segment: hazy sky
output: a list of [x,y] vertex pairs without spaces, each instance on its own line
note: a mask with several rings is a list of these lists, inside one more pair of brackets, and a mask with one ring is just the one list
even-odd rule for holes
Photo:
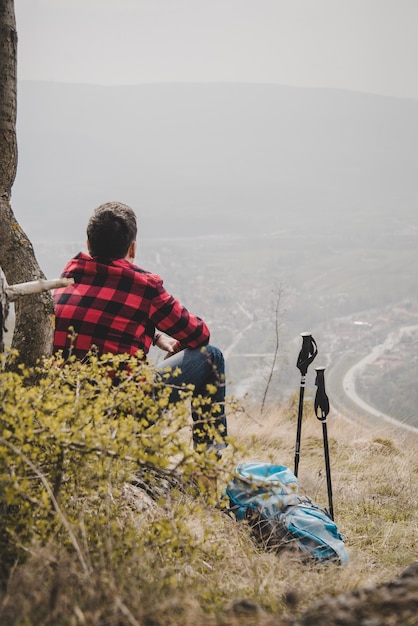
[[403,97],[418,98],[418,0],[15,0],[18,35],[18,74],[20,79],[28,79],[107,84],[129,84],[149,82],[270,82],[288,85],[340,88]]

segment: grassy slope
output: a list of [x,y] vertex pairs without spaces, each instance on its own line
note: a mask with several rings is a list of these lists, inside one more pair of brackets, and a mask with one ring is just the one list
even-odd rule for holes
[[[331,412],[328,425],[335,518],[340,530],[346,538],[346,543],[350,556],[350,563],[348,567],[334,571],[329,577],[325,571],[322,590],[331,592],[387,578],[395,574],[405,565],[417,558],[416,539],[416,525],[418,473],[418,462],[416,458],[416,438],[410,434],[392,430],[385,425],[371,427],[347,421],[344,417]],[[272,413],[269,418],[250,425],[245,420],[240,424],[241,436],[246,441],[252,431],[254,438],[251,448],[252,458],[262,460],[270,458],[293,468],[295,439],[295,419]],[[299,469],[300,490],[322,504],[327,505],[327,496],[321,425],[316,418],[308,415],[304,418]],[[306,576],[306,587],[303,594],[307,602],[318,594],[317,583],[311,588]]]
[[[54,545],[42,549],[34,548],[32,558],[14,571],[7,591],[0,600],[0,612],[10,625],[22,623],[25,615],[27,624],[132,624],[175,625],[204,624],[208,625],[265,624],[273,613],[280,624],[304,611],[315,600],[372,583],[389,580],[417,558],[418,462],[416,456],[416,440],[387,428],[373,428],[349,422],[342,416],[331,413],[328,427],[333,485],[335,519],[345,538],[351,562],[345,567],[313,568],[286,554],[279,556],[256,549],[244,527],[211,505],[196,510],[186,495],[165,504],[164,515],[190,525],[197,539],[198,551],[183,558],[181,545],[178,559],[155,571],[155,552],[126,557],[126,570],[111,570],[105,563],[86,580],[77,564]],[[223,465],[225,473],[220,476],[219,491],[223,489],[228,475],[237,462],[253,460],[271,461],[293,467],[296,406],[294,401],[293,406],[259,417],[256,409],[248,407],[230,417],[230,431],[244,447],[243,451],[224,454]],[[321,504],[327,505],[321,424],[305,410],[299,471],[300,490]],[[121,497],[121,518],[118,523],[123,529],[122,517],[135,517],[139,533],[144,524],[161,518],[163,510],[159,504],[149,500],[137,489],[129,486]],[[242,598],[259,606],[248,623],[242,615],[242,607],[231,612],[231,606]]]
[[[291,556],[276,557],[269,554],[253,553],[250,561],[253,580],[253,600],[259,598],[264,606],[269,596],[271,603],[270,609],[279,613],[283,621],[300,613],[318,599],[371,584],[390,580],[418,557],[416,516],[418,509],[418,463],[416,457],[416,437],[383,427],[371,427],[350,422],[340,415],[331,412],[328,425],[335,519],[345,538],[350,561],[345,568],[335,567],[313,569],[299,563]],[[295,412],[290,409],[285,415],[274,412],[260,420],[255,420],[248,416],[233,421],[232,427],[248,448],[248,454],[242,460],[262,460],[285,464],[293,469],[295,442],[295,419],[288,416]],[[316,417],[304,417],[299,474],[300,491],[323,505],[328,505],[323,449],[322,428]]]

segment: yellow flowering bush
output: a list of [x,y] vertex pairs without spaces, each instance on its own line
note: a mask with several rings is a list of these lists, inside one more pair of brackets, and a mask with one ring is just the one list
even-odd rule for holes
[[[159,494],[158,484],[183,489],[196,483],[196,476],[216,472],[215,454],[199,454],[192,449],[190,431],[190,398],[193,390],[185,386],[182,392],[184,401],[174,404],[169,402],[170,389],[156,379],[151,368],[136,358],[125,355],[98,357],[91,354],[86,364],[73,359],[64,363],[60,358],[45,360],[35,371],[19,367],[17,372],[6,368],[5,363],[13,354],[1,355],[0,403],[0,503],[1,509],[0,548],[5,576],[15,559],[23,555],[32,541],[47,543],[52,537],[77,553],[83,567],[87,572],[96,554],[102,558],[110,538],[118,543],[118,550],[108,550],[110,559],[124,558],[140,540],[134,528],[127,529],[129,516],[121,516],[120,496],[125,485],[139,481],[150,493]],[[144,548],[151,541],[155,543],[156,534],[168,542],[175,554],[180,534],[189,531],[168,519],[154,523],[141,535]],[[171,535],[166,528],[171,525]]]

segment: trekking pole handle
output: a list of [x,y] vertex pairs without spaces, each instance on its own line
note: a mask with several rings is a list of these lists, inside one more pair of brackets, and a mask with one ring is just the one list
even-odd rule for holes
[[329,412],[329,401],[325,389],[325,381],[324,374],[326,368],[322,366],[315,368],[316,373],[316,377],[315,384],[317,386],[317,390],[314,403],[314,407],[316,416],[320,421],[326,421],[327,416]]
[[300,371],[302,376],[306,375],[308,368],[317,355],[317,345],[311,333],[307,332],[301,333],[302,341],[302,347],[299,354],[297,361],[297,367]]

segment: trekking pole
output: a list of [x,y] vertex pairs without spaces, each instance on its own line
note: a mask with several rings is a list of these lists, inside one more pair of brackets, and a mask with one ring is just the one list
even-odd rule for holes
[[297,478],[298,475],[298,469],[300,457],[300,446],[302,425],[303,407],[304,392],[307,372],[309,365],[313,361],[317,354],[317,346],[315,341],[310,333],[306,332],[301,334],[302,340],[302,346],[297,361],[297,367],[301,373],[301,377],[299,397],[298,417],[297,428],[295,452],[294,469],[294,473]]
[[331,476],[327,429],[327,424],[326,420],[329,412],[329,401],[325,389],[325,381],[324,377],[325,367],[317,367],[315,370],[317,374],[316,375],[315,385],[317,386],[317,390],[314,405],[316,417],[322,422],[323,440],[326,471],[329,508],[330,517],[334,521],[334,516],[332,496],[332,491]]

